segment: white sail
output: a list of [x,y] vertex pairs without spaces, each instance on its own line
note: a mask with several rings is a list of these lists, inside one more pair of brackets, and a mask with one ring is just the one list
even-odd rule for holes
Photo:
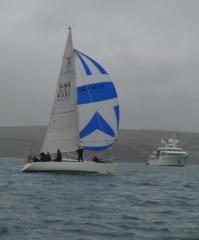
[[56,93],[54,101],[51,115],[47,131],[42,149],[43,152],[47,152],[54,153],[59,149],[63,152],[69,152],[74,151],[78,148],[79,144],[79,132],[78,113],[76,101],[76,89],[75,76],[74,54],[72,40],[71,29],[69,29],[69,33],[63,57],[62,62],[59,78],[57,85]]

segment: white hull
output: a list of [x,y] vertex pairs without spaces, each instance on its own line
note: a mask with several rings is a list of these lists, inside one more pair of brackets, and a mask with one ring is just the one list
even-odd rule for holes
[[184,166],[185,164],[185,159],[181,158],[183,159],[171,158],[165,158],[163,159],[149,159],[148,161],[148,165],[163,166]]
[[55,161],[43,162],[38,162],[26,163],[23,169],[21,170],[24,172],[61,172],[82,173],[94,173],[105,174],[109,174],[112,172],[113,164],[111,163],[98,163],[90,161],[86,161],[82,162],[74,161],[70,160],[72,161],[53,162]]

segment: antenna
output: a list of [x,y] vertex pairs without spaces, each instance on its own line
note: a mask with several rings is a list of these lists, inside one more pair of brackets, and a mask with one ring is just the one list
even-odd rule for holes
[[179,138],[179,129],[177,127],[176,136],[178,140]]

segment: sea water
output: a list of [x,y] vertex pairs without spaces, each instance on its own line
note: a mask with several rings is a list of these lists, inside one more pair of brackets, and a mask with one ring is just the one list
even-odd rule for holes
[[143,164],[121,163],[115,164],[115,170],[113,175],[74,174],[37,173],[21,173],[22,161],[15,159],[0,159],[0,240],[34,240],[55,239],[60,240],[64,239],[77,240],[96,240],[101,239],[110,240],[115,239],[127,240],[125,239],[161,240],[168,239],[183,240],[199,239],[199,166],[171,167],[164,167],[148,166]]

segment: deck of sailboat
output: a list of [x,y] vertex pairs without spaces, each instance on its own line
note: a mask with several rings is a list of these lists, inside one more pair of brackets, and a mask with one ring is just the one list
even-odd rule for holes
[[52,161],[44,162],[35,162],[27,163],[25,164],[23,169],[21,170],[24,172],[46,172],[67,173],[94,173],[105,174],[109,174],[112,172],[113,164],[111,163],[98,163],[90,161],[77,162],[79,161],[72,159],[67,159],[67,160],[59,162]]

